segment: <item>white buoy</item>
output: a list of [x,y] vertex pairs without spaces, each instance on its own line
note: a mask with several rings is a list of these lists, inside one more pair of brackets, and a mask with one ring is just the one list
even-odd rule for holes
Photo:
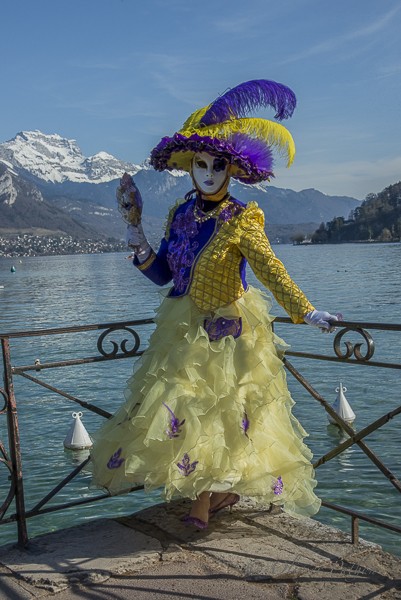
[[93,444],[91,439],[89,435],[81,421],[81,417],[83,416],[83,412],[72,413],[73,421],[71,425],[70,429],[64,441],[64,447],[68,449],[77,450],[81,450],[91,448]]
[[[332,407],[337,414],[339,416],[348,423],[351,423],[355,420],[356,416],[346,398],[344,394],[348,389],[340,382],[340,386],[336,388],[337,396],[335,401],[332,406]],[[334,424],[339,424],[328,414],[329,421]]]

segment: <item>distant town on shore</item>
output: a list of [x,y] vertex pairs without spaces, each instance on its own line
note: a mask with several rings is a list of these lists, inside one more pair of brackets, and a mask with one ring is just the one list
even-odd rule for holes
[[78,254],[89,254],[115,252],[127,250],[127,246],[124,242],[112,239],[80,239],[69,236],[42,236],[26,234],[19,234],[5,237],[0,236],[0,257],[21,257]]

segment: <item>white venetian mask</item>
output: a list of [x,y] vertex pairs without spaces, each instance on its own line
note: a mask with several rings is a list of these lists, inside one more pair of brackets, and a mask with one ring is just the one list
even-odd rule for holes
[[205,152],[195,153],[192,164],[192,175],[196,186],[200,191],[206,195],[212,195],[217,193],[221,190],[228,180],[228,163],[225,158],[213,156]]

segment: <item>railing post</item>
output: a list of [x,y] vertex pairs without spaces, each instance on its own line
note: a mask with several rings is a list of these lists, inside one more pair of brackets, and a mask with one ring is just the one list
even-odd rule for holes
[[352,520],[352,525],[351,538],[352,544],[356,545],[357,544],[359,543],[359,519],[358,517],[353,515],[351,518]]
[[28,544],[28,539],[25,510],[22,467],[20,443],[17,409],[12,374],[9,343],[8,338],[1,338],[2,351],[4,371],[4,390],[6,394],[7,402],[7,420],[9,443],[9,450],[12,468],[12,482],[15,494],[15,499],[18,534],[18,545],[24,547]]

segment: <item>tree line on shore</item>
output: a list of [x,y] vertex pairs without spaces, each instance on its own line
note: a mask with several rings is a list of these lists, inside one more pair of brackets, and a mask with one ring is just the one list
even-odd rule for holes
[[377,194],[368,194],[363,203],[350,213],[349,218],[337,217],[326,223],[321,223],[319,227],[311,236],[311,243],[333,243],[367,241],[372,242],[401,242],[401,181],[387,187]]

